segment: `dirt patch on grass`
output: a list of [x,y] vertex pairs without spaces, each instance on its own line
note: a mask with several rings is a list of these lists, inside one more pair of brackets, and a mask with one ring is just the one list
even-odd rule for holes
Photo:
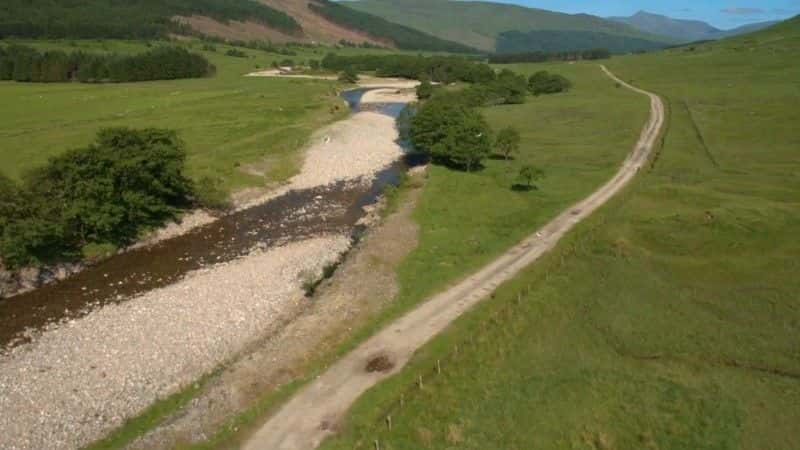
[[389,355],[385,354],[380,354],[370,358],[366,365],[365,370],[370,373],[383,372],[387,372],[391,370],[395,365],[393,361]]
[[[313,298],[298,305],[292,318],[277,332],[255,345],[209,383],[200,395],[184,410],[177,413],[163,424],[128,447],[138,449],[172,449],[177,442],[197,442],[208,438],[231,416],[253,405],[255,401],[266,393],[299,377],[309,362],[333,351],[350,336],[353,330],[383,308],[396,296],[398,289],[395,273],[397,266],[417,244],[418,228],[410,216],[421,190],[417,182],[417,188],[410,189],[397,211],[369,232],[344,261],[332,278],[322,283]],[[390,370],[394,365],[389,355],[381,354],[386,360],[374,361],[375,369],[382,371]]]

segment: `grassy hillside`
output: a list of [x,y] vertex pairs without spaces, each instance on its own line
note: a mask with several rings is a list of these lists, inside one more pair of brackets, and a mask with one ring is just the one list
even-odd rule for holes
[[[141,127],[162,127],[175,129],[186,142],[189,153],[188,165],[190,176],[210,175],[224,178],[227,187],[259,186],[288,178],[297,168],[299,160],[297,152],[314,129],[338,116],[342,111],[332,114],[330,109],[341,104],[329,82],[242,77],[257,67],[268,67],[276,59],[286,57],[244,48],[247,58],[236,58],[223,55],[229,47],[218,44],[216,52],[203,51],[199,42],[185,44],[194,52],[202,53],[218,68],[216,77],[202,79],[95,85],[71,83],[39,84],[0,82],[0,102],[14,108],[4,108],[0,114],[0,166],[7,175],[18,177],[26,170],[43,164],[49,156],[89,143],[100,128],[116,126]],[[60,48],[69,51],[137,53],[147,49],[143,43],[124,41],[78,41],[72,45],[62,42],[30,42],[40,49]],[[322,58],[324,50],[309,50],[294,59]]]
[[[591,32],[642,39],[660,43],[670,40],[644,33],[626,25],[584,14],[572,15],[506,4],[482,2],[458,2],[446,0],[359,0],[346,3],[352,8],[379,16],[391,21],[421,30],[448,40],[458,42],[487,51],[495,51],[497,38],[500,33],[514,30],[524,32],[537,30],[560,31],[565,40],[569,40],[570,32]],[[561,50],[576,50],[572,48],[562,48]]]
[[400,49],[451,52],[474,52],[474,50],[464,45],[441,39],[429,34],[424,33],[410,27],[393,23],[375,15],[355,10],[341,4],[326,0],[317,0],[314,2],[310,2],[308,6],[312,11],[333,22],[351,29],[359,30],[370,36],[391,42]]
[[553,53],[565,51],[583,51],[595,49],[605,49],[613,53],[626,53],[644,50],[651,50],[663,48],[665,44],[646,39],[589,31],[571,31],[536,30],[527,32],[513,31],[503,32],[498,35],[495,52],[503,54],[514,54],[536,52]]
[[[800,67],[800,19],[757,34],[690,49],[612,59],[611,69],[625,79],[660,94],[670,107],[669,127],[658,155],[629,189],[568,235],[555,251],[498,290],[497,294],[415,355],[410,365],[397,376],[366,393],[324,448],[371,448],[377,438],[382,448],[405,449],[485,448],[662,449],[800,449],[796,427],[800,420],[800,310],[797,306],[800,209],[798,114]],[[566,129],[552,136],[550,147],[554,153],[581,133]],[[525,124],[535,130],[545,106],[536,104]],[[437,231],[435,219],[421,215],[422,234]],[[612,97],[606,111],[613,112],[631,100]],[[451,211],[473,206],[464,200],[449,202]],[[550,67],[567,73],[587,65]],[[491,214],[494,208],[471,209],[473,215]],[[425,375],[424,389],[414,386],[418,375]],[[617,125],[629,123],[610,118],[603,123]],[[386,429],[386,415],[392,414],[392,430]],[[436,375],[436,360],[441,361],[442,375]],[[607,129],[592,136],[601,141]],[[479,242],[491,247],[492,236]]]
[[712,39],[712,36],[722,31],[704,22],[695,20],[685,20],[675,19],[662,15],[649,13],[644,11],[640,11],[629,17],[610,17],[609,19],[630,25],[640,30],[651,33],[666,36],[670,36],[683,42],[687,42]]

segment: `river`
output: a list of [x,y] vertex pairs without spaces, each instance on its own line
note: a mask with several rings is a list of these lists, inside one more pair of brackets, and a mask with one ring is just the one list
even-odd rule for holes
[[[30,340],[34,333],[50,324],[80,317],[106,304],[125,301],[139,294],[174,283],[191,271],[240,258],[257,248],[268,248],[326,233],[350,233],[355,237],[358,233],[357,222],[365,215],[364,206],[374,203],[387,184],[396,184],[411,162],[401,160],[377,174],[371,185],[342,182],[310,189],[294,190],[254,207],[227,215],[212,223],[192,230],[187,233],[151,246],[120,253],[64,280],[47,285],[33,291],[0,300],[0,348],[9,348]],[[404,103],[363,104],[363,109],[377,112],[396,118],[405,107]],[[361,98],[368,89],[355,89],[341,94],[353,113],[362,110]]]

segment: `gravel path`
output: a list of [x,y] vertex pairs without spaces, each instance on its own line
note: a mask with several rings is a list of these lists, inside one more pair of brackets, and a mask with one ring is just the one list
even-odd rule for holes
[[168,395],[229,359],[249,343],[266,333],[265,325],[279,322],[286,303],[306,301],[300,285],[300,274],[310,270],[320,274],[324,265],[337,259],[351,244],[345,236],[328,236],[291,244],[198,272],[171,286],[153,291],[123,304],[109,306],[45,334],[34,343],[18,347],[0,360],[0,449],[60,449],[75,448],[92,441],[161,397]]

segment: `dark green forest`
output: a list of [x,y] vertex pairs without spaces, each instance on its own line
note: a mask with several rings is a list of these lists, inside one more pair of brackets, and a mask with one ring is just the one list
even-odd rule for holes
[[203,77],[213,74],[214,68],[204,56],[187,51],[180,47],[159,47],[137,55],[91,54],[78,51],[68,53],[56,50],[42,52],[30,47],[19,45],[13,45],[6,47],[0,46],[0,80],[12,80],[20,82],[65,82],[69,81],[92,82],[126,82]]
[[539,52],[511,53],[501,54],[494,54],[489,56],[489,64],[496,64],[531,63],[553,61],[568,61],[591,60],[607,59],[611,57],[611,52],[606,49],[593,49],[589,50],[581,50],[565,52],[551,52],[553,53]]
[[80,259],[81,250],[88,245],[104,244],[119,247],[134,241],[144,228],[159,226],[193,203],[195,184],[184,175],[186,153],[183,144],[174,131],[154,129],[136,130],[118,128],[99,131],[96,141],[86,147],[72,150],[53,158],[44,166],[28,173],[19,184],[0,174],[0,258],[11,268],[31,264],[38,264],[64,259]]
[[363,31],[376,38],[391,41],[400,49],[451,52],[456,53],[474,53],[476,50],[458,43],[444,40],[405,26],[390,22],[382,18],[355,10],[328,0],[321,0],[319,4],[309,3],[309,8],[316,13],[336,23],[349,28]]
[[496,53],[526,53],[537,52],[554,53],[562,51],[566,48],[575,51],[581,51],[602,48],[614,53],[626,53],[664,48],[664,43],[652,41],[646,39],[607,34],[607,33],[587,31],[569,31],[536,30],[528,32],[510,31],[502,33],[497,38]]
[[252,0],[1,0],[0,5],[0,38],[12,36],[30,38],[121,38],[136,39],[162,37],[171,32],[188,31],[171,19],[175,15],[185,16],[198,15],[208,16],[220,21],[237,20],[253,20],[291,34],[301,34],[302,30],[299,24],[289,15]]

